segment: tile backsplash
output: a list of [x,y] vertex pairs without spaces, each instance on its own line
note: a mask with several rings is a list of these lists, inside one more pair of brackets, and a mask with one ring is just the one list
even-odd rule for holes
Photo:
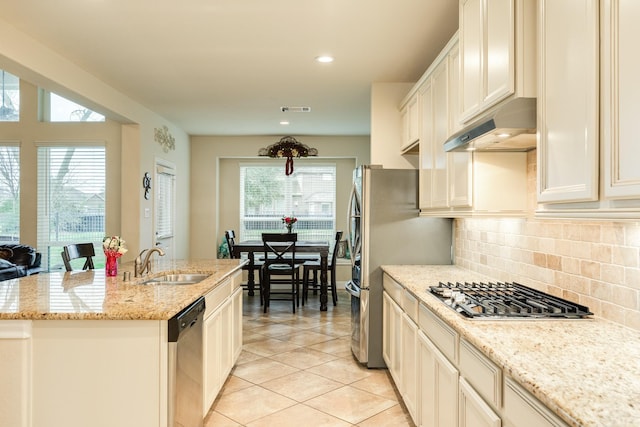
[[[587,306],[598,316],[640,331],[640,222],[631,222],[535,219],[532,214],[529,218],[479,218],[455,220],[455,264],[502,281],[515,281]],[[529,172],[535,189],[535,151],[529,158]],[[535,190],[531,196],[535,199]]]

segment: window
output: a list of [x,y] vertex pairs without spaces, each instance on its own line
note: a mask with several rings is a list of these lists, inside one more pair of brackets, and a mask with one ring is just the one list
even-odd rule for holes
[[175,205],[174,201],[175,195],[175,173],[173,169],[169,167],[161,165],[156,165],[156,184],[157,188],[156,193],[157,197],[156,201],[156,240],[168,239],[174,236],[174,225]]
[[41,103],[43,107],[43,120],[53,122],[105,122],[105,116],[61,96],[51,92],[41,90]]
[[78,145],[61,145],[47,144],[38,147],[38,247],[43,256],[42,265],[50,270],[64,269],[60,254],[64,245],[74,243],[93,242],[96,249],[96,257],[94,261],[96,268],[104,266],[104,256],[101,250],[102,239],[105,234],[105,150],[104,146]]
[[3,70],[0,70],[0,94],[1,98],[0,113],[0,121],[13,122],[19,121],[20,94],[19,87],[19,78]]
[[19,241],[20,235],[20,151],[17,145],[4,144],[0,142],[0,243]]
[[252,239],[261,239],[261,232],[285,232],[285,227],[282,221],[283,216],[295,216],[298,220],[294,227],[299,239],[308,240],[331,240],[335,238],[336,172],[335,164],[320,165],[305,164],[296,166],[294,173],[287,177],[281,165],[240,165],[240,227],[239,238],[243,240]]

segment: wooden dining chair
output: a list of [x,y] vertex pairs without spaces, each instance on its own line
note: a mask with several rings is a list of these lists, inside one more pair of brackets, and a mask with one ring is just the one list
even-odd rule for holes
[[[320,286],[318,282],[318,275],[320,271],[320,261],[306,261],[303,266],[302,297],[302,305],[304,305],[308,297],[309,288],[311,288],[315,291],[319,290]],[[331,290],[333,305],[337,306],[337,300],[336,269],[338,246],[343,234],[343,231],[336,231],[335,240],[333,248],[333,252],[330,260],[328,260],[327,271],[329,278],[329,282],[328,291]],[[312,278],[310,278],[312,272],[313,274]]]
[[264,264],[262,270],[262,279],[261,283],[264,306],[264,313],[266,313],[272,300],[291,300],[294,314],[299,303],[300,275],[300,265],[296,261],[296,253],[297,233],[263,233],[262,238],[264,249]]
[[66,271],[73,271],[73,268],[71,264],[71,260],[82,258],[86,258],[82,270],[94,269],[93,258],[95,255],[94,247],[93,243],[81,243],[77,244],[65,245],[61,254]]
[[[245,264],[242,268],[242,270],[247,271],[252,270],[258,273],[258,288],[260,292],[261,304],[263,303],[262,293],[260,290],[261,286],[260,283],[262,282],[261,273],[262,267],[264,263],[258,259],[254,259],[253,265]],[[225,230],[225,237],[231,258],[236,259],[242,258],[234,254],[235,241],[236,237],[233,229]],[[244,283],[241,285],[244,289],[248,289],[248,283]]]

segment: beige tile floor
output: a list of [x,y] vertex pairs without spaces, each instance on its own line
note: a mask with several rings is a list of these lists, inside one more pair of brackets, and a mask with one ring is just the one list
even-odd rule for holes
[[321,427],[357,426],[361,427],[414,426],[398,394],[386,369],[368,369],[357,363],[350,351],[350,306],[348,294],[341,290],[337,307],[330,304],[328,312],[320,312],[317,296],[309,295],[309,302],[293,315],[290,302],[272,300],[269,313],[263,315],[258,296],[250,297],[244,294],[243,331],[243,350],[237,363],[205,420],[205,427],[229,427],[302,426]]

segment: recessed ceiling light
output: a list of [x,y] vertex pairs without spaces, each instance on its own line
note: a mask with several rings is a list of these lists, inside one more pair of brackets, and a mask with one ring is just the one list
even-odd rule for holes
[[288,121],[280,121],[280,124],[283,125],[288,125],[291,123]]
[[318,56],[314,59],[318,62],[323,63],[330,63],[334,61],[334,58],[331,56],[325,55],[321,55],[323,56]]

